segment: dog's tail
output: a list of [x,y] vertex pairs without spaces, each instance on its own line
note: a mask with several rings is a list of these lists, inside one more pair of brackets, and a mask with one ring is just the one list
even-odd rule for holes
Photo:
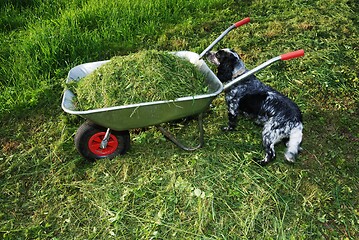
[[295,159],[299,152],[301,148],[300,149],[300,145],[302,141],[302,134],[303,126],[301,122],[300,124],[293,128],[290,133],[289,140],[287,144],[287,150],[285,154],[285,158],[289,161],[291,162],[295,162]]

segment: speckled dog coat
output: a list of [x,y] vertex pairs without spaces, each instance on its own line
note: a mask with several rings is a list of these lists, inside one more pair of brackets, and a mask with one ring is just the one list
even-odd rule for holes
[[[262,136],[263,144],[266,154],[265,158],[258,162],[263,165],[271,161],[275,156],[274,145],[284,139],[288,139],[285,157],[288,161],[293,162],[300,149],[300,145],[302,140],[302,132],[303,128],[302,119],[302,115],[297,105],[288,98],[275,90],[259,81],[253,74],[233,86],[225,92],[225,97],[228,108],[228,126],[222,129],[228,131],[234,130],[237,124],[238,116],[242,113],[246,116],[254,118],[257,123],[264,125]],[[243,62],[236,52],[230,49],[223,49],[216,52],[211,52],[207,54],[207,59],[211,62],[217,65],[217,76],[223,82],[227,82],[239,76],[247,71]]]

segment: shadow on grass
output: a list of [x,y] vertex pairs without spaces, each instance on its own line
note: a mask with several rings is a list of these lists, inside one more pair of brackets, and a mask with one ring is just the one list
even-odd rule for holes
[[357,163],[357,150],[359,146],[359,138],[358,108],[355,111],[351,113],[344,111],[334,111],[336,112],[321,111],[309,113],[304,115],[305,122],[304,135],[304,147],[307,153],[308,160],[316,162],[320,166],[328,164],[338,167],[348,165],[358,168],[352,165]]

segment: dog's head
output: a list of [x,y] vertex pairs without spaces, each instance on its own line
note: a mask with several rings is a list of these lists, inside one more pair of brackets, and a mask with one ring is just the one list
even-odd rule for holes
[[222,82],[226,82],[244,73],[246,70],[245,66],[243,62],[239,56],[234,50],[226,48],[227,49],[223,49],[216,51],[218,52],[211,52],[207,53],[207,57],[208,61],[216,65],[217,67],[217,76]]

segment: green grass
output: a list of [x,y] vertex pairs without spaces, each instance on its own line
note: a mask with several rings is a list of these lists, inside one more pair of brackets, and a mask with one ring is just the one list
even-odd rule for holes
[[[282,0],[225,1],[221,0],[161,1],[84,1],[18,1],[2,0],[0,7],[0,124],[0,237],[7,239],[272,239],[359,239],[358,181],[359,177],[357,150],[359,146],[358,99],[359,34],[358,3],[353,0],[286,1]],[[222,95],[214,101],[214,108],[205,117],[205,145],[202,149],[189,153],[176,148],[154,128],[131,131],[132,147],[128,154],[114,159],[88,163],[75,151],[73,140],[75,132],[84,120],[63,112],[60,106],[66,75],[70,68],[82,63],[108,59],[116,55],[124,55],[144,49],[201,51],[232,23],[249,15],[251,23],[231,32],[217,47],[231,47],[238,51],[250,69],[279,54],[303,48],[307,52],[304,58],[278,63],[256,74],[261,80],[286,94],[298,103],[304,115],[304,132],[303,151],[294,165],[286,163],[283,156],[285,146],[277,145],[277,159],[267,167],[259,167],[251,159],[263,156],[260,137],[261,129],[250,121],[241,118],[237,133],[222,133],[220,127],[226,124],[226,108]],[[183,129],[176,126],[165,126],[175,132],[180,138],[190,142],[196,130],[195,121]]]

